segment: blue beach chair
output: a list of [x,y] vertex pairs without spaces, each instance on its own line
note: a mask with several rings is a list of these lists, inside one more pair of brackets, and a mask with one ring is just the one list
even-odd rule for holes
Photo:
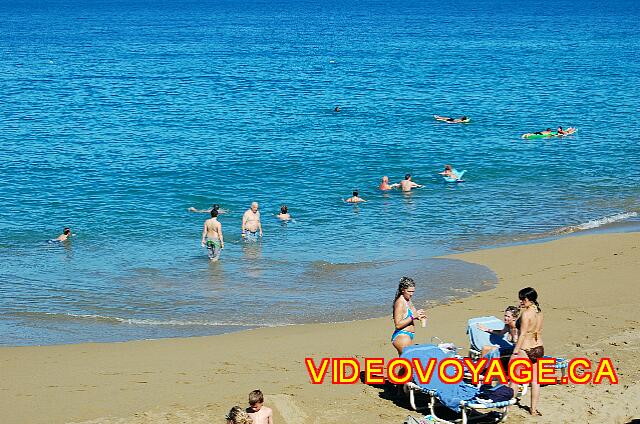
[[[444,383],[435,371],[428,384],[420,383],[414,371],[413,381],[406,384],[405,389],[408,393],[411,407],[416,411],[415,392],[427,395],[430,414],[440,422],[450,423],[455,421],[448,421],[436,415],[436,404],[441,405],[454,412],[461,414],[461,423],[466,424],[471,414],[487,417],[487,411],[496,413],[497,422],[501,421],[507,416],[508,406],[518,403],[516,398],[501,402],[489,402],[479,399],[480,387],[463,382],[452,384]],[[452,356],[451,352],[446,352],[435,345],[425,344],[405,347],[401,357],[411,360],[418,357],[423,365],[427,364],[430,358],[434,358],[439,362]]]
[[[501,336],[484,332],[477,328],[477,324],[481,324],[493,330],[498,330],[504,328],[504,322],[494,316],[487,316],[483,317],[473,318],[468,320],[467,333],[469,337],[470,346],[469,351],[469,357],[475,360],[480,358],[483,346],[491,345],[497,347],[484,356],[489,359],[509,356],[513,353],[514,345],[508,339],[508,333]],[[550,358],[555,359],[554,367],[556,371],[560,371],[563,378],[566,374],[566,370],[568,366],[568,360],[560,357],[556,357],[544,356],[544,358]]]
[[513,352],[514,345],[508,339],[508,333],[501,336],[485,332],[477,328],[477,324],[481,324],[493,330],[500,330],[504,328],[505,323],[494,316],[483,317],[473,318],[468,320],[467,332],[470,344],[469,355],[472,359],[476,360],[480,358],[482,350],[484,346],[494,346],[496,347],[485,356],[489,359],[509,355]]

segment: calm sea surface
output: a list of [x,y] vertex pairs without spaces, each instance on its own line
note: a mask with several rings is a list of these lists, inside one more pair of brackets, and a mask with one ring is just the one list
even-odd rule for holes
[[[399,276],[410,275],[417,279],[419,303],[449,299],[491,286],[496,278],[488,269],[432,256],[636,220],[640,207],[640,1],[400,1],[176,1],[139,1],[19,0],[0,4],[0,345],[21,345],[103,341],[211,334],[254,326],[353,319],[389,314]],[[210,264],[199,242],[204,214],[187,212],[187,207],[206,208],[216,202],[229,212],[221,217],[226,243],[220,263]],[[260,202],[265,238],[257,245],[240,240],[241,215],[253,200]],[[375,189],[382,174],[398,182],[407,172],[426,187],[407,195]],[[560,125],[579,127],[576,135],[562,139],[522,141],[520,134]],[[445,185],[437,174],[446,162],[466,171],[466,183]],[[435,122],[432,114],[472,117],[468,126]],[[356,187],[369,202],[356,207],[341,202]],[[70,243],[48,243],[68,225],[78,234]],[[296,221],[283,225],[273,216],[285,202]]]

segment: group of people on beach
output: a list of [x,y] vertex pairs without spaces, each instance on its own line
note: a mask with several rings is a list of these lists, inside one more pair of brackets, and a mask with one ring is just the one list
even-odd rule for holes
[[261,390],[254,390],[249,393],[249,407],[245,408],[238,406],[233,406],[225,417],[227,424],[273,424],[273,412],[271,408],[264,406],[264,396]]
[[[526,287],[518,292],[519,307],[511,306],[506,308],[504,316],[504,327],[496,331],[480,324],[476,325],[479,330],[502,336],[507,335],[513,345],[512,353],[508,361],[525,357],[531,360],[533,377],[531,384],[531,400],[530,411],[531,415],[541,415],[537,408],[540,394],[540,385],[537,378],[537,361],[544,357],[544,346],[541,335],[544,317],[538,302],[538,295],[535,289],[531,287]],[[426,326],[427,316],[423,309],[416,309],[411,300],[415,293],[416,285],[413,279],[406,277],[401,277],[393,305],[393,312],[394,330],[391,337],[392,344],[400,357],[405,348],[411,344],[415,336],[415,321],[420,320],[422,328]],[[492,351],[500,347],[492,345],[482,346],[481,355],[485,357]],[[511,384],[515,391],[515,385]]]

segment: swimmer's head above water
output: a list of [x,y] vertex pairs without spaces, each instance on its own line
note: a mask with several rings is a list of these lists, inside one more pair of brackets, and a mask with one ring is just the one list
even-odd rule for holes
[[219,213],[218,209],[212,209],[210,213],[210,214],[212,218],[216,218],[219,214]]
[[453,170],[452,169],[451,165],[447,165],[449,164],[445,165],[445,170],[449,171]]
[[359,194],[358,190],[354,190],[352,193],[352,194],[354,197],[358,197],[359,195]]
[[337,105],[334,109],[335,112],[340,112],[341,110],[342,109],[338,106]]
[[70,235],[71,233],[71,229],[69,227],[65,227],[63,231],[63,234],[66,235]]
[[280,209],[280,213],[283,214],[283,215],[288,213],[288,209],[287,205],[282,205]]
[[254,213],[257,212],[259,207],[258,202],[252,202],[250,208]]
[[410,174],[406,174],[405,176],[405,180],[409,180],[411,179],[411,175]]

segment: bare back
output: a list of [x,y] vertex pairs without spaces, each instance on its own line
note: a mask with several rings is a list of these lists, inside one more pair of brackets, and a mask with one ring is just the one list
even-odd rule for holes
[[205,227],[206,237],[213,240],[221,239],[221,225],[219,221],[215,218],[211,218],[206,220],[204,225]]
[[537,346],[543,346],[543,342],[541,337],[541,333],[543,328],[543,320],[544,318],[543,313],[534,306],[529,308],[523,312],[522,317],[521,328],[519,336],[522,340],[521,349],[527,350]]

